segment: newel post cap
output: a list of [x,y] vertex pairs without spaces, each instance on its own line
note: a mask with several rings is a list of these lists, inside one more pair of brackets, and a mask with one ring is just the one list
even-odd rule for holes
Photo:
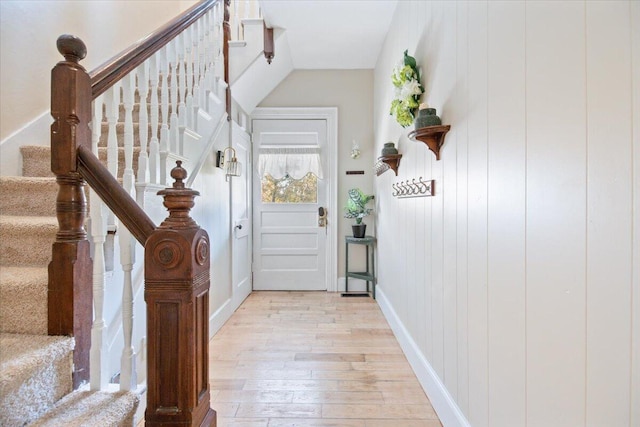
[[189,215],[190,209],[195,205],[194,198],[199,195],[199,192],[185,187],[184,180],[187,176],[186,170],[181,166],[182,162],[178,160],[175,167],[171,170],[171,176],[175,181],[171,187],[160,191],[157,194],[164,197],[164,205],[169,211],[169,217],[163,221],[159,228],[183,229],[192,228],[199,228],[196,222]]
[[79,38],[75,36],[67,34],[65,34],[58,37],[57,42],[57,48],[60,53],[64,56],[66,61],[76,63],[85,58],[87,53],[87,49],[85,43]]

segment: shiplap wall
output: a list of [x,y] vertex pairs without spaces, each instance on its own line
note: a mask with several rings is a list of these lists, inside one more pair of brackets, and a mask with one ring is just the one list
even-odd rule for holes
[[[376,67],[374,83],[374,128],[377,151],[388,141],[396,141],[403,156],[398,178],[387,172],[376,179],[379,288],[382,299],[401,325],[400,331],[425,359],[471,426],[610,427],[640,425],[640,182],[640,2],[628,1],[469,1],[404,1],[400,1]],[[389,75],[405,49],[417,59],[426,89],[424,98],[450,127],[438,162],[422,143],[411,141],[388,113],[393,91]],[[419,177],[436,180],[435,198],[397,199],[392,196],[391,183]]]

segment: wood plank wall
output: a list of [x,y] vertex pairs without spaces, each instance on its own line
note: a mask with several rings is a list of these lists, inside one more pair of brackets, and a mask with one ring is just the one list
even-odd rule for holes
[[[375,70],[374,101],[375,144],[378,152],[386,141],[397,141],[403,158],[398,177],[386,173],[376,179],[379,289],[415,344],[472,426],[630,426],[639,424],[640,306],[638,179],[640,143],[640,6],[634,1],[430,2],[400,2]],[[422,68],[425,99],[451,127],[438,162],[422,143],[411,141],[388,113],[393,91],[389,75],[407,48]],[[419,177],[436,180],[435,198],[397,199],[391,196],[391,183]]]

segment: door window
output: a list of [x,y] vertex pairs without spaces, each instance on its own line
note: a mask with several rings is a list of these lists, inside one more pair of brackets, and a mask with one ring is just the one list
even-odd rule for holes
[[277,179],[268,174],[261,178],[262,203],[317,203],[318,187],[317,189],[318,180],[314,173],[309,172],[300,179],[296,179],[287,174],[283,178]]

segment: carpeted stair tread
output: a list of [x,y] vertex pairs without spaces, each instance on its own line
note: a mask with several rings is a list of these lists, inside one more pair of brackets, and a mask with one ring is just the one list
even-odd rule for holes
[[[23,155],[23,177],[55,177],[51,170],[50,160],[51,156],[50,147],[46,146],[26,146],[21,148]],[[121,178],[123,174],[125,164],[124,147],[120,146],[118,149],[118,177]],[[133,146],[133,171],[137,172],[139,154],[140,150],[140,146]],[[107,147],[98,147],[98,157],[106,168],[107,162]],[[52,206],[55,208],[55,204]]]
[[0,347],[2,351],[0,355],[0,412],[0,426],[21,426],[36,419],[63,396],[71,391],[72,387],[71,369],[72,365],[72,352],[74,345],[74,338],[54,336],[12,334],[0,333]]
[[5,215],[53,216],[56,216],[56,199],[58,191],[58,185],[54,177],[18,177],[4,176],[0,178],[0,214]]
[[135,412],[139,403],[139,395],[133,392],[83,391],[74,391],[57,402],[52,409],[48,411],[38,420],[28,425],[30,427],[57,427],[61,426],[72,427],[119,426],[132,426]]
[[37,266],[42,267],[48,265],[51,257],[51,246],[54,241],[58,228],[57,217],[15,216],[0,215],[0,266]]
[[44,267],[0,267],[0,331],[5,333],[34,334],[47,335],[47,304],[48,270]]

